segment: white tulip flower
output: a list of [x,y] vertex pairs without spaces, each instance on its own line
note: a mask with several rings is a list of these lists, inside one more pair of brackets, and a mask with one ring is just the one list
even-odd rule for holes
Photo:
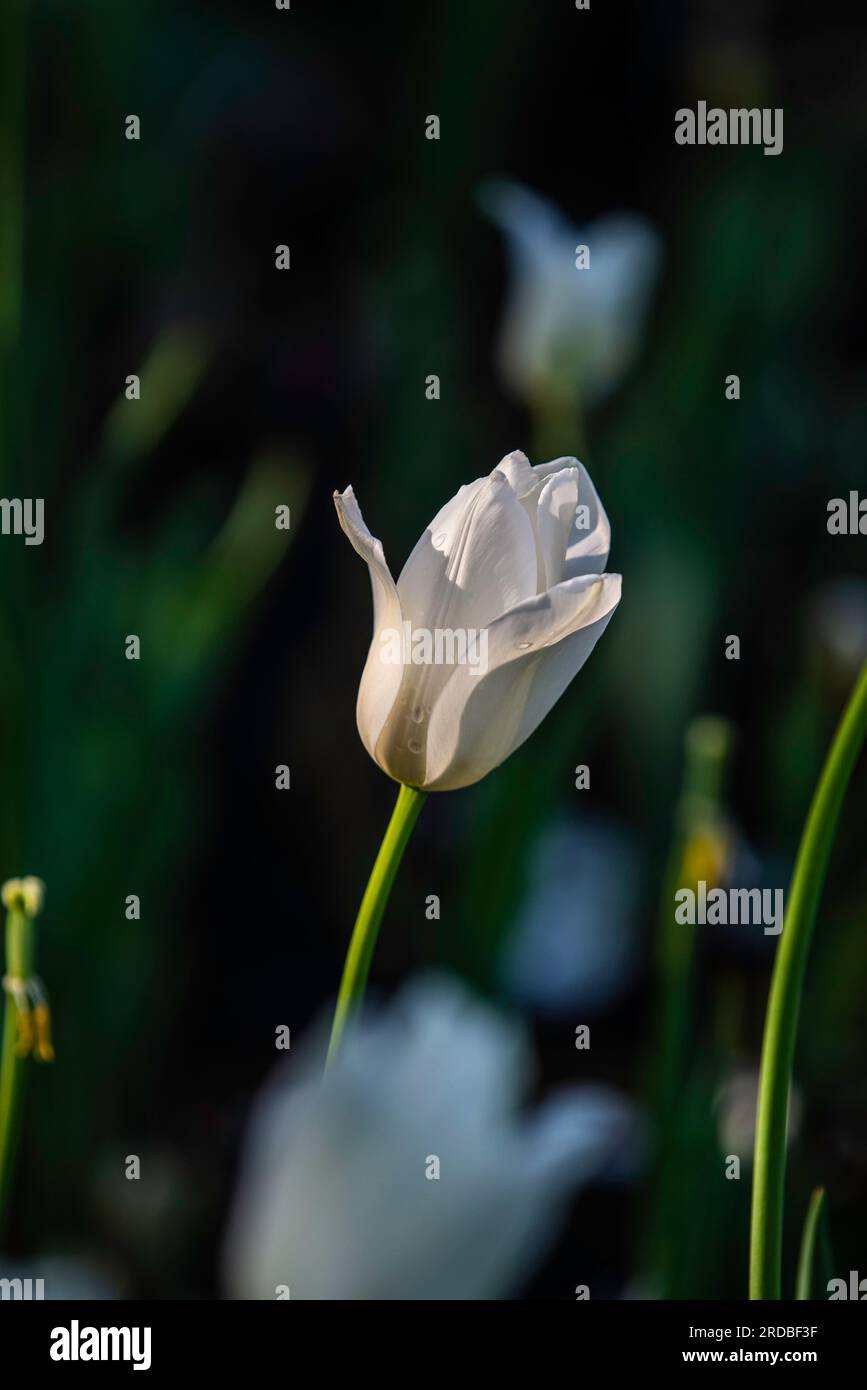
[[[579,231],[552,202],[515,182],[498,178],[482,185],[480,205],[505,234],[510,268],[510,287],[498,348],[499,368],[510,391],[533,408],[548,404],[592,406],[603,399],[618,385],[638,353],[649,303],[662,265],[660,238],[650,222],[638,214],[613,213],[602,216]],[[588,247],[589,265],[576,266],[578,247]]]
[[472,784],[490,772],[529,737],[589,657],[620,599],[621,576],[604,573],[612,534],[607,517],[585,467],[570,456],[534,468],[518,450],[506,456],[489,475],[462,487],[426,528],[395,584],[380,541],[369,532],[351,487],[334,496],[340,524],[371,573],[374,607],[374,633],[356,702],[358,729],[370,756],[396,781],[421,790],[450,790]]
[[626,1100],[604,1086],[573,1087],[528,1118],[516,1114],[530,1078],[530,1052],[524,1031],[445,977],[429,977],[408,985],[392,1004],[354,1029],[324,1082],[317,1064],[318,1044],[295,1067],[288,1061],[259,1101],[252,1120],[224,1255],[224,1277],[231,1295],[243,1299],[371,1300],[485,1300],[506,1297],[530,1279],[577,1189],[598,1175],[610,1160],[632,1151],[639,1134],[634,1112]]

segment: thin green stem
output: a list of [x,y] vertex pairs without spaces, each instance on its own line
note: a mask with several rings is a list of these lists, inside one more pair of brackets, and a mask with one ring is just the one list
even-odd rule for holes
[[865,663],[841,721],[820,777],[801,839],[788,896],[788,906],[774,964],[765,1023],[757,1114],[751,1223],[750,1299],[780,1299],[781,1284],[787,1117],[799,1011],[808,952],[839,813],[849,779],[867,732],[867,667]]
[[826,1194],[824,1188],[819,1187],[813,1191],[808,1208],[802,1236],[796,1281],[796,1301],[810,1301],[813,1295],[813,1286],[816,1281],[816,1269],[821,1251],[825,1200]]
[[[7,1208],[19,1132],[24,1060],[16,1056],[17,1026],[17,1011],[12,993],[6,989],[2,1045],[0,1060],[0,1234],[4,1228],[7,1216]],[[30,973],[32,937],[32,921],[20,908],[12,907],[8,913],[6,928],[6,972],[11,979],[25,980]]]
[[426,795],[423,791],[402,784],[392,816],[371,873],[358,913],[345,963],[336,1006],[326,1064],[326,1069],[333,1063],[339,1051],[345,1030],[361,1006],[379,929],[400,862]]

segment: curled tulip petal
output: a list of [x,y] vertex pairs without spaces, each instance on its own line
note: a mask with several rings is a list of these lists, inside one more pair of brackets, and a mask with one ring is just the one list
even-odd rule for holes
[[489,628],[487,673],[476,678],[468,665],[456,669],[435,709],[431,723],[425,786],[430,790],[451,790],[474,783],[501,763],[533,733],[589,657],[620,600],[621,576],[613,575],[578,577],[516,607]]
[[335,493],[334,500],[341,526],[356,551],[367,563],[371,580],[374,609],[374,636],[359,691],[356,714],[359,731],[369,753],[374,757],[377,738],[387,718],[399,690],[401,674],[399,667],[390,667],[378,661],[378,635],[381,631],[400,627],[402,619],[399,596],[380,541],[372,536],[366,525],[352,488],[348,487],[343,494]]

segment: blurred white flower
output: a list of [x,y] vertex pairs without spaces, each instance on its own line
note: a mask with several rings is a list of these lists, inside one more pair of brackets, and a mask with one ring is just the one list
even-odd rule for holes
[[524,1031],[447,979],[433,976],[406,987],[394,1003],[360,1023],[324,1080],[321,1075],[322,1046],[312,1046],[298,1068],[287,1062],[254,1111],[224,1258],[225,1279],[230,1292],[240,1298],[273,1299],[287,1285],[293,1300],[484,1300],[504,1297],[530,1278],[575,1190],[601,1172],[610,1156],[629,1150],[636,1122],[630,1104],[606,1087],[573,1088],[522,1120],[516,1111],[530,1079],[530,1054]]
[[[484,182],[479,197],[482,208],[504,233],[510,267],[510,285],[498,348],[499,367],[508,388],[533,409],[543,403],[593,406],[615,389],[634,361],[641,341],[647,312],[662,265],[661,240],[651,223],[640,214],[608,213],[579,231],[551,201],[515,182],[502,178]],[[589,267],[576,268],[576,247],[589,247]]]
[[[759,1073],[757,1069],[742,1068],[733,1072],[720,1088],[715,1099],[719,1146],[724,1155],[736,1155],[744,1162],[752,1164],[755,1139],[755,1127],[759,1082]],[[799,1135],[803,1113],[803,1102],[799,1091],[793,1082],[790,1094],[787,1124],[787,1144],[791,1144]]]
[[856,677],[867,657],[867,582],[860,576],[851,575],[833,578],[813,591],[807,603],[807,632],[815,667],[828,677],[846,686]]
[[[586,469],[572,457],[533,467],[517,450],[505,457],[489,475],[461,488],[432,521],[413,550],[395,585],[381,544],[368,530],[351,487],[333,496],[342,528],[370,571],[374,604],[374,632],[357,699],[357,724],[366,749],[383,770],[400,783],[428,790],[450,790],[474,783],[498,765],[534,731],[588,658],[620,600],[621,576],[603,573],[610,545],[610,524]],[[415,643],[424,634],[445,636],[440,659],[417,657]],[[484,667],[460,657],[460,638],[470,652],[468,633],[484,637]],[[409,631],[414,649],[394,660],[392,639]]]
[[501,977],[508,994],[521,1004],[550,1015],[603,1009],[624,993],[634,976],[637,952],[634,913],[639,877],[637,854],[631,840],[614,825],[601,819],[563,817],[550,821],[542,831],[530,862],[528,889],[503,953]]

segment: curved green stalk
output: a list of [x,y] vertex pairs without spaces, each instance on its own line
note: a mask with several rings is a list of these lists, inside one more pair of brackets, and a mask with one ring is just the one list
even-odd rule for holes
[[339,1051],[345,1029],[359,1011],[362,1002],[378,932],[400,862],[427,793],[402,784],[396,804],[369,879],[358,913],[345,963],[339,991],[326,1062],[326,1069],[333,1063]]
[[823,1224],[825,1199],[826,1195],[824,1188],[818,1187],[812,1193],[805,1220],[799,1256],[796,1284],[796,1301],[811,1301],[817,1260],[821,1252],[821,1236],[825,1234]]
[[787,1115],[801,996],[808,952],[839,813],[850,776],[867,732],[867,667],[865,663],[845,711],[820,776],[801,839],[789,892],[784,928],[777,948],[765,1021],[757,1114],[751,1220],[750,1299],[780,1299]]

